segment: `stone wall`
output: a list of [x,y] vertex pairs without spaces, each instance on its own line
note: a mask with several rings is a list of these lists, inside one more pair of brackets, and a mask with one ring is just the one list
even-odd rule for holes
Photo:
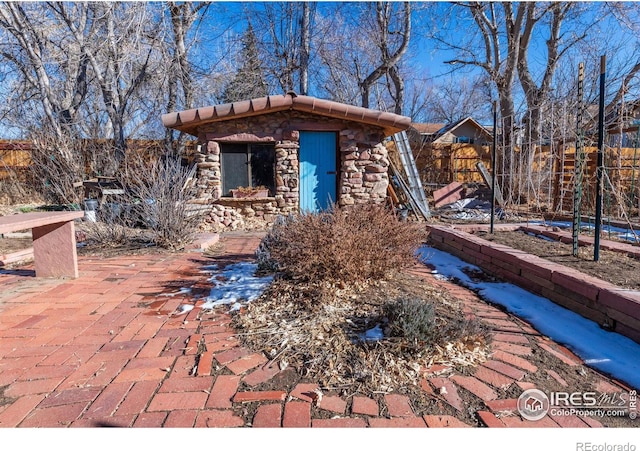
[[[389,182],[388,173],[389,161],[386,147],[380,143],[358,144],[353,143],[351,139],[341,140],[340,195],[338,205],[343,206],[364,203],[381,203],[385,201],[387,193],[387,187]],[[345,140],[348,145],[342,146]]]
[[[379,128],[357,123],[304,113],[284,111],[269,114],[208,124],[199,130],[199,141],[201,145],[196,149],[195,161],[197,165],[197,205],[212,206],[206,220],[214,229],[249,229],[264,228],[272,224],[276,216],[299,212],[299,152],[300,130],[325,131],[335,131],[338,135],[338,197],[337,202],[341,207],[360,203],[383,203],[387,194],[389,161],[386,147],[382,144],[383,134]],[[265,199],[233,199],[222,196],[220,156],[220,142],[275,143],[275,173],[276,191],[273,196]]]

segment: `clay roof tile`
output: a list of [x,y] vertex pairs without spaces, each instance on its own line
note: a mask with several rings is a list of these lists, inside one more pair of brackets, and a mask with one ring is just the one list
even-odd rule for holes
[[233,114],[235,115],[244,114],[251,111],[251,103],[250,99],[245,101],[234,102],[232,105],[233,109]]
[[196,136],[198,126],[208,122],[232,119],[288,109],[307,112],[323,116],[332,117],[364,123],[380,127],[389,135],[408,128],[411,123],[410,118],[392,113],[383,112],[323,99],[288,92],[284,95],[275,95],[231,103],[167,114],[162,116],[163,123],[166,127],[178,129]]
[[198,115],[201,121],[202,120],[206,120],[211,119],[216,117],[216,111],[215,107],[211,106],[207,107],[204,107],[198,108]]
[[215,107],[216,115],[219,117],[223,117],[227,116],[231,113],[233,105],[232,103],[228,103],[226,104],[216,105]]
[[255,112],[261,111],[267,108],[268,102],[268,97],[267,96],[254,99],[250,101],[252,105],[252,110]]
[[187,123],[195,121],[197,116],[198,110],[196,109],[192,109],[188,110],[182,111],[179,113],[180,121],[182,124]]

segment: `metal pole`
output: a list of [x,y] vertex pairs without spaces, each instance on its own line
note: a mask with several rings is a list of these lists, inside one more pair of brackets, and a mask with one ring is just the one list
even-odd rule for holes
[[497,105],[495,100],[493,103],[493,135],[492,156],[492,160],[491,164],[492,174],[491,201],[490,229],[490,233],[493,234],[494,232],[495,211],[496,189],[496,158],[497,136]]
[[637,129],[634,150],[633,162],[632,171],[631,188],[630,193],[630,211],[635,205],[635,197],[636,199],[635,190],[635,178],[636,168],[637,152],[640,139],[640,120],[634,120],[632,125],[636,125]]
[[606,55],[601,55],[600,85],[599,114],[598,121],[598,139],[597,156],[596,179],[596,201],[595,224],[594,249],[594,261],[599,261],[600,241],[600,236],[602,225],[602,196],[603,184],[602,186],[604,155],[604,112],[605,90],[606,66]]
[[575,160],[575,179],[573,206],[572,251],[573,256],[578,256],[579,239],[579,235],[581,224],[582,177],[583,173],[584,148],[583,133],[583,92],[584,70],[584,63],[580,63],[578,73],[578,93],[577,116],[577,132],[574,161]]

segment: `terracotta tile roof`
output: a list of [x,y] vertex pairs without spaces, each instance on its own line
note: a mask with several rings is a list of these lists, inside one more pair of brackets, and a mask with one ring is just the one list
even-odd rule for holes
[[392,113],[379,111],[308,96],[298,95],[290,92],[284,95],[269,96],[248,100],[164,114],[162,120],[164,126],[182,131],[197,136],[197,128],[204,124],[288,110],[305,112],[377,126],[383,129],[388,136],[407,129],[411,124],[411,118]]

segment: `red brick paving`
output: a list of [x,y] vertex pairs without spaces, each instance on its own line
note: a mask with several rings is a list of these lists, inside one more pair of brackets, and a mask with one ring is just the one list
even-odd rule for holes
[[183,393],[159,393],[154,396],[147,410],[152,411],[188,410],[204,408],[208,395],[204,392],[185,392]]
[[[0,274],[0,283],[11,286],[15,296],[0,302],[0,386],[6,386],[4,396],[14,398],[12,404],[0,406],[0,427],[87,427],[110,426],[143,428],[246,427],[245,421],[233,409],[245,403],[261,401],[251,422],[253,427],[318,428],[377,428],[472,427],[447,414],[416,416],[408,395],[385,394],[380,401],[364,396],[355,396],[350,400],[314,383],[300,383],[289,392],[259,390],[259,386],[281,373],[264,356],[243,347],[232,328],[229,314],[220,312],[200,322],[197,308],[179,318],[168,315],[184,302],[199,305],[187,296],[160,296],[160,292],[175,293],[183,285],[207,289],[197,263],[203,255],[186,253],[106,259],[79,258],[80,278],[73,280],[37,280],[29,275]],[[462,412],[467,411],[461,395],[474,396],[487,408],[475,412],[480,425],[490,427],[602,427],[600,421],[572,416],[547,417],[537,422],[522,420],[517,413],[517,400],[505,394],[506,388],[528,389],[536,386],[525,378],[540,371],[530,360],[533,343],[570,366],[581,364],[580,360],[565,348],[541,336],[527,324],[484,303],[468,290],[437,279],[419,268],[415,272],[439,287],[445,287],[465,302],[465,314],[485,318],[502,330],[494,334],[493,355],[469,376],[447,376],[449,368],[437,364],[425,371],[421,386],[429,396]],[[237,235],[226,238],[226,252],[240,259],[250,260],[260,237]],[[598,391],[618,391],[621,384],[603,377],[594,383]],[[559,380],[558,373],[543,368],[544,374]]]
[[388,394],[384,396],[385,402],[387,406],[387,410],[388,414],[392,417],[398,417],[415,416],[411,406],[410,400],[407,396],[392,394]]
[[312,420],[312,427],[315,428],[363,428],[368,426],[365,420],[358,418],[333,418],[331,419],[320,419]]
[[497,372],[483,366],[479,366],[474,374],[474,377],[490,385],[495,388],[504,390],[508,388],[514,381],[514,380]]
[[379,416],[379,410],[378,403],[374,400],[370,398],[362,396],[354,396],[352,406],[352,413],[373,416]]
[[227,428],[230,427],[239,427],[244,426],[244,420],[236,415],[230,410],[205,410],[198,413],[196,420],[195,427]]
[[314,391],[319,389],[319,384],[314,384],[302,383],[297,385],[291,393],[291,396],[305,401],[312,402],[316,399],[317,395],[314,394]]
[[201,377],[204,376],[209,376],[211,373],[213,363],[214,355],[213,351],[207,350],[200,355],[196,372],[196,375]]
[[554,379],[563,387],[567,387],[568,383],[555,371],[550,369],[545,369],[545,372]]
[[493,413],[486,411],[478,411],[477,414],[480,419],[484,425],[490,428],[503,428],[507,426],[497,418]]
[[275,428],[281,426],[282,405],[278,403],[273,404],[267,404],[259,406],[253,420],[252,426],[255,428]]
[[493,412],[509,411],[513,412],[517,410],[517,399],[501,399],[497,400],[490,400],[484,401],[488,408]]
[[259,366],[268,362],[268,359],[261,354],[255,353],[239,359],[227,364],[226,367],[234,373],[234,374],[239,375],[244,373],[249,370],[253,369]]
[[311,424],[311,406],[308,402],[300,401],[290,401],[285,404],[283,422],[283,427],[290,428],[308,428]]
[[495,360],[488,360],[482,364],[482,366],[488,368],[505,375],[515,380],[521,380],[527,373],[514,367],[502,362]]
[[370,427],[375,428],[423,428],[427,427],[427,426],[423,418],[417,417],[408,417],[390,418],[392,419],[384,418],[373,418],[369,419],[369,423]]
[[458,394],[457,386],[450,380],[446,378],[438,378],[429,379],[434,388],[436,393],[437,393],[450,405],[459,411],[463,411],[464,407],[464,403]]
[[233,398],[233,402],[238,403],[248,402],[263,401],[284,401],[286,397],[286,392],[282,391],[258,391],[244,392],[240,391],[235,394]]
[[564,353],[559,350],[555,349],[551,346],[545,343],[539,343],[539,346],[552,355],[556,357],[565,363],[571,366],[575,366],[580,364],[580,361],[574,358],[568,356]]
[[207,402],[207,407],[212,408],[219,408],[224,409],[232,407],[232,402],[231,400],[237,391],[241,379],[237,376],[222,375],[217,377],[214,384],[208,401]]
[[433,428],[459,428],[472,427],[467,424],[461,421],[454,417],[447,415],[426,415],[423,417],[428,427]]
[[501,350],[493,351],[492,357],[502,361],[527,371],[533,373],[537,372],[537,367],[529,362],[528,360]]
[[346,408],[347,402],[338,396],[323,396],[318,402],[317,406],[321,409],[326,410],[340,414],[344,415]]
[[169,413],[163,427],[168,428],[190,428],[194,426],[195,421],[198,414],[198,410],[177,410],[169,412]]
[[281,371],[276,363],[272,365],[265,365],[260,367],[242,378],[243,382],[250,386],[255,386],[268,381]]
[[498,395],[492,388],[485,384],[475,377],[455,375],[450,378],[459,386],[467,390],[478,397],[483,400],[490,400],[497,399]]

